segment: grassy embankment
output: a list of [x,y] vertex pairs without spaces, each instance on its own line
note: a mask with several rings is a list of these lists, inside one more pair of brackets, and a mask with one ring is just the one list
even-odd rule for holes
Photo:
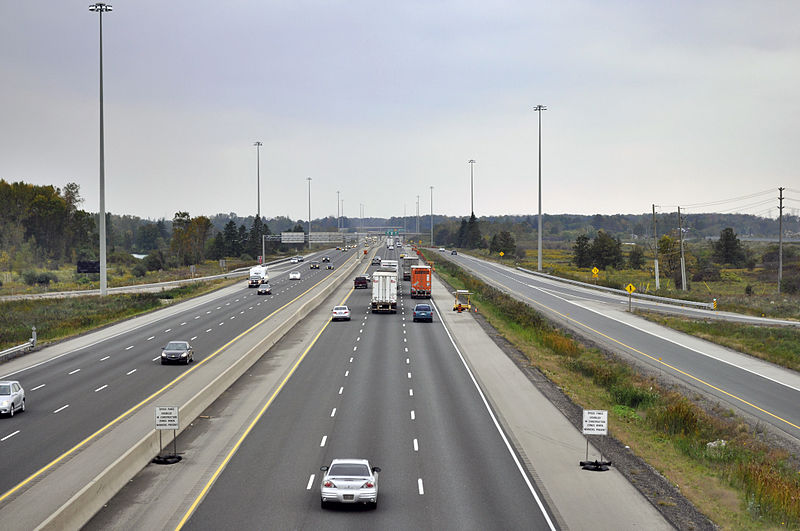
[[[785,452],[765,446],[759,441],[758,434],[728,411],[706,411],[684,396],[659,386],[654,379],[640,375],[628,365],[595,349],[587,348],[567,334],[551,326],[532,308],[491,287],[448,262],[433,255],[438,273],[453,287],[472,291],[481,314],[544,374],[561,388],[576,404],[588,409],[605,409],[609,411],[609,432],[662,473],[689,499],[718,525],[726,529],[760,529],[777,527],[800,528],[800,475]],[[725,445],[707,446],[711,442],[725,440]]]
[[39,342],[48,342],[69,337],[134,316],[161,308],[166,304],[200,295],[241,280],[239,278],[195,283],[156,293],[120,294],[112,294],[105,297],[95,296],[86,296],[63,298],[4,301],[0,302],[0,350],[24,343],[31,337],[31,327],[36,326]]

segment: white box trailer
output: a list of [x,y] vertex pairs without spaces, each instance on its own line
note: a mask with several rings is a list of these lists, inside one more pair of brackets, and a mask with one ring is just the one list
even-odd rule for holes
[[250,269],[249,276],[248,287],[258,287],[259,285],[267,283],[269,279],[266,265],[260,265]]
[[397,273],[388,271],[379,271],[372,274],[372,288],[373,286],[371,309],[373,313],[382,312],[396,313],[397,309],[397,294],[398,288]]
[[402,261],[403,263],[403,280],[411,280],[411,267],[419,264],[419,260],[417,256],[405,256]]

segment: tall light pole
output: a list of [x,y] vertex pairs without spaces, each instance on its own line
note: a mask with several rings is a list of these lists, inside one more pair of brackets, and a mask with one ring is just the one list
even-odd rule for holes
[[260,205],[260,147],[263,145],[261,141],[257,141],[253,144],[257,149],[257,208],[258,230],[258,234],[262,244],[262,248],[261,263],[265,262],[265,241],[263,237],[261,226]]
[[434,186],[430,186],[430,206],[431,210],[430,217],[431,217],[430,221],[431,225],[430,234],[430,240],[432,248],[434,244],[433,235],[433,190]]
[[337,190],[337,231],[341,231],[341,226],[340,207],[340,198],[339,200],[340,195],[340,191]]
[[308,182],[308,249],[311,250],[311,180],[313,180],[309,177],[305,178]]
[[99,221],[100,273],[100,296],[106,296],[107,290],[106,236],[105,193],[104,156],[104,122],[103,89],[102,16],[104,12],[110,12],[113,10],[111,5],[100,2],[88,6],[90,11],[99,13],[99,93],[99,173]]
[[420,197],[418,194],[416,197],[417,201],[416,202],[416,231],[417,235],[419,235],[420,229],[420,222],[419,203]]
[[533,110],[539,113],[538,121],[539,129],[538,149],[539,153],[538,162],[538,205],[539,209],[538,220],[538,271],[542,271],[542,203],[541,180],[541,112],[548,109],[542,105],[536,105]]
[[473,167],[476,162],[473,158],[467,162],[470,164],[470,185],[471,207],[471,212],[473,218],[474,216],[474,202],[473,173]]

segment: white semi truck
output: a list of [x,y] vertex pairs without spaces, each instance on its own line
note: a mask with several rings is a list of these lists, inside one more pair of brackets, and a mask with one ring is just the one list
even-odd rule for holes
[[372,289],[373,287],[371,307],[372,313],[382,312],[397,313],[397,294],[398,288],[397,273],[389,271],[379,271],[372,274]]
[[269,278],[266,265],[261,265],[250,268],[248,286],[249,288],[258,287],[259,285],[268,283]]

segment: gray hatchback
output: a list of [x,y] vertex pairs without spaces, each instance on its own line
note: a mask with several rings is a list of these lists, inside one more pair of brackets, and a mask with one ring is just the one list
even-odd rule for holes
[[170,341],[166,346],[162,348],[161,359],[161,364],[174,363],[183,363],[188,364],[193,361],[193,347],[186,341]]
[[10,381],[0,381],[0,414],[6,414],[13,417],[16,411],[25,411],[25,394],[21,384],[17,381]]

